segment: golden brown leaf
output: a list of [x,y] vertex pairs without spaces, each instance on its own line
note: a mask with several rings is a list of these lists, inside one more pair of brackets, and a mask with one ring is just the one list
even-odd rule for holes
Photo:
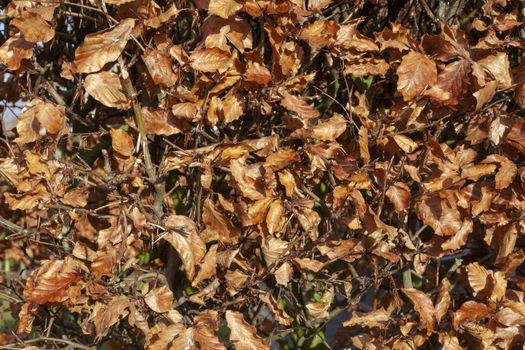
[[422,326],[431,331],[433,329],[435,321],[435,316],[436,312],[432,301],[429,296],[425,293],[419,290],[412,288],[402,288],[403,291],[412,302],[416,311],[420,317],[420,322]]
[[117,323],[121,317],[126,317],[129,313],[130,302],[126,296],[115,296],[110,300],[106,304],[102,302],[97,302],[88,319],[86,319],[83,328],[86,329],[89,323],[93,323],[96,338],[99,339],[107,334],[111,326]]
[[125,131],[121,129],[110,129],[110,133],[112,140],[112,145],[113,149],[121,155],[125,157],[129,157],[133,154],[134,150],[134,144],[132,136]]
[[386,195],[388,198],[394,205],[396,212],[399,213],[409,208],[410,204],[411,196],[410,188],[404,183],[400,182],[397,182],[390,186],[386,192]]
[[438,76],[435,62],[433,61],[423,54],[411,51],[403,57],[402,61],[397,70],[398,79],[397,86],[397,90],[402,94],[405,101],[409,101],[420,95],[427,87],[436,83]]
[[512,86],[513,82],[510,70],[510,62],[508,56],[506,52],[499,51],[497,53],[477,61],[478,64],[482,66],[485,70],[489,72],[494,79],[498,82],[498,87],[503,88],[508,88]]
[[207,279],[211,278],[216,275],[217,259],[217,254],[218,244],[214,244],[216,245],[212,245],[206,254],[203,258],[201,263],[198,266],[198,271],[192,283],[193,286],[197,286],[201,282]]
[[351,74],[355,77],[362,77],[370,75],[378,75],[382,76],[386,74],[386,73],[390,67],[388,63],[384,59],[368,58],[362,58],[347,62],[345,65],[344,74]]
[[174,17],[176,17],[180,12],[180,11],[175,4],[172,4],[166,11],[155,17],[150,18],[144,21],[144,24],[149,27],[155,28],[159,28]]
[[275,299],[271,293],[265,293],[259,298],[264,301],[272,313],[276,321],[280,324],[285,326],[289,326],[293,323],[293,318],[287,314],[285,310],[282,310],[279,304]]
[[69,287],[81,280],[80,274],[77,270],[76,265],[72,263],[71,259],[64,260],[46,261],[39,269],[33,272],[30,278],[28,278],[24,292],[24,296],[27,301],[33,302],[39,304],[44,304],[52,302],[64,302],[69,298],[68,291]]
[[266,219],[266,223],[268,230],[269,234],[274,234],[282,231],[286,222],[285,209],[283,203],[281,199],[275,199],[270,205]]
[[269,349],[268,345],[264,342],[262,338],[258,336],[256,330],[244,320],[243,315],[240,313],[228,310],[226,313],[226,320],[231,332],[230,334],[230,338],[234,345],[236,350],[256,350]]
[[253,81],[261,85],[266,85],[270,83],[272,79],[272,75],[269,69],[257,62],[248,61],[246,70],[244,76],[247,81]]
[[303,100],[295,96],[283,91],[281,94],[283,98],[281,100],[281,105],[287,109],[298,114],[301,117],[306,119],[315,118],[319,116],[320,114],[318,110],[308,104]]
[[158,313],[162,313],[167,312],[171,310],[174,299],[173,294],[170,289],[166,285],[161,287],[157,288],[151,290],[145,295],[144,300],[148,306],[154,311]]
[[144,127],[146,134],[151,134],[168,136],[180,133],[183,127],[182,123],[176,119],[173,115],[169,110],[152,108],[148,107],[142,107],[142,114],[144,123]]
[[201,235],[205,242],[210,242],[216,240],[218,240],[226,244],[233,244],[237,242],[241,233],[238,227],[234,226],[230,220],[223,214],[217,210],[213,202],[209,197],[204,201],[203,208],[203,221],[205,225],[205,229],[202,231]]
[[413,140],[406,136],[401,134],[395,134],[393,138],[397,144],[403,151],[407,153],[411,153],[415,151],[418,147],[417,143],[413,141]]
[[389,316],[384,309],[385,308],[381,308],[376,310],[365,313],[354,311],[350,320],[344,322],[342,326],[346,327],[361,326],[375,328],[383,328],[390,320]]
[[89,74],[84,81],[84,87],[89,94],[95,99],[108,107],[112,107],[122,109],[128,109],[130,106],[130,100],[126,93],[123,83],[118,75],[111,72],[104,71],[97,73]]
[[166,87],[171,87],[177,83],[178,77],[173,68],[173,63],[171,57],[166,53],[159,50],[147,49],[142,56],[142,58],[147,67],[150,74],[154,82],[158,84],[162,85]]
[[76,71],[80,73],[92,73],[100,70],[108,63],[117,60],[131,36],[131,32],[135,25],[135,19],[128,18],[123,20],[113,28],[87,35],[81,46],[76,49],[74,62]]
[[321,301],[313,301],[306,303],[306,307],[309,313],[313,319],[320,319],[325,318],[329,316],[329,312],[328,311],[334,298],[334,293],[332,287],[323,293],[321,297]]
[[300,34],[299,38],[307,42],[312,48],[316,49],[320,49],[333,43],[336,35],[339,29],[339,25],[332,21],[327,21],[319,20],[315,22],[310,24],[303,29]]
[[28,41],[33,43],[40,42],[47,42],[51,40],[55,35],[54,29],[50,27],[48,23],[37,14],[28,11],[24,11],[21,16],[13,19],[10,24],[16,27],[23,33],[24,39]]
[[441,282],[441,284],[435,304],[435,317],[438,324],[440,323],[442,319],[446,314],[451,304],[451,298],[450,293],[451,285],[447,278],[444,278]]
[[212,73],[217,71],[221,73],[227,70],[231,66],[232,62],[230,53],[217,48],[207,48],[203,49],[198,49],[194,50],[190,56],[190,65],[193,69],[204,72],[208,72]]
[[210,0],[208,8],[208,13],[211,15],[216,15],[225,19],[227,19],[234,15],[242,9],[243,5],[235,0]]
[[199,264],[205,255],[206,251],[205,243],[199,235],[194,221],[187,217],[182,215],[170,215],[167,219],[165,225],[169,232],[163,237],[175,248],[182,260],[186,275],[190,281],[194,279],[197,264]]
[[4,43],[0,48],[0,61],[6,65],[8,69],[13,70],[18,70],[20,67],[23,60],[31,58],[33,54],[33,43],[26,40],[21,33],[17,33],[4,42]]
[[18,327],[16,331],[18,333],[28,334],[31,333],[34,320],[38,310],[39,306],[38,304],[30,302],[25,302],[22,306],[18,315]]

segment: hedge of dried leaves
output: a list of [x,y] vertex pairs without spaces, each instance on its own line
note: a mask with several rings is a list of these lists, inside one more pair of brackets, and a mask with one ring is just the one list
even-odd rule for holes
[[29,349],[71,346],[86,349],[105,342],[106,349],[191,349],[345,348],[365,349],[520,349],[525,341],[525,220],[525,63],[521,60],[525,45],[518,1],[450,1],[447,8],[442,1],[220,0],[205,1],[99,0],[45,2],[14,1],[3,3],[4,41],[0,48],[4,117],[13,103],[24,104],[12,132],[5,121],[0,151],[1,294],[3,326],[10,317],[18,321],[12,332],[4,327],[0,344]]

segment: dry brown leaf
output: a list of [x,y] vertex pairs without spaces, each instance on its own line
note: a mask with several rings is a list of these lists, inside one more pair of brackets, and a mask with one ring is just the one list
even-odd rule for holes
[[34,43],[27,41],[21,33],[17,33],[4,42],[0,49],[0,62],[5,64],[9,70],[18,70],[20,67],[23,60],[31,58],[33,54],[33,47]]
[[230,93],[226,98],[222,100],[222,110],[225,122],[230,123],[234,121],[239,119],[244,113],[244,102],[242,97],[238,94]]
[[266,223],[268,230],[269,234],[274,234],[282,231],[283,230],[287,219],[285,215],[285,208],[281,199],[275,199],[270,205],[266,219]]
[[306,307],[309,313],[313,319],[320,319],[325,318],[329,316],[329,312],[328,311],[334,298],[334,293],[332,288],[326,290],[323,294],[321,298],[321,302],[313,301],[306,303]]
[[279,304],[272,295],[271,293],[265,293],[259,298],[265,302],[272,313],[276,321],[280,324],[285,326],[289,326],[293,323],[293,318],[287,314],[285,310],[282,310]]
[[411,51],[411,52],[404,56],[397,70],[398,79],[397,86],[397,90],[403,95],[404,101],[409,101],[420,95],[429,86],[434,85],[437,81],[438,76],[435,62],[433,61],[423,54]]
[[322,141],[334,141],[346,131],[347,123],[346,119],[340,114],[334,113],[333,117],[326,119],[321,119],[317,125],[307,128],[299,129],[293,132],[290,136],[292,138],[299,138],[304,139],[311,138]]
[[35,303],[29,302],[25,302],[22,306],[18,315],[18,326],[16,331],[17,333],[28,334],[32,332],[32,326],[38,310],[39,309],[39,305]]
[[176,119],[173,115],[169,110],[152,108],[146,107],[142,107],[142,112],[144,127],[146,134],[151,134],[168,136],[180,133],[183,127],[182,123]]
[[218,314],[215,310],[206,310],[195,316],[194,322],[193,326],[178,334],[178,335],[171,344],[169,350],[186,349],[189,347],[202,350],[226,350],[225,346],[221,343],[215,333],[219,327]]
[[280,104],[287,109],[298,114],[301,117],[307,119],[319,117],[320,114],[318,110],[308,104],[303,100],[298,97],[283,91],[281,94],[283,98],[281,100]]
[[172,87],[177,83],[178,79],[178,75],[175,73],[173,63],[170,55],[162,51],[158,50],[151,49],[147,49],[142,56],[142,58],[154,82],[161,85],[165,87]]
[[97,302],[90,315],[85,321],[83,325],[83,329],[87,329],[87,324],[93,323],[96,337],[98,339],[104,337],[109,331],[110,327],[117,323],[119,319],[128,315],[129,313],[130,302],[126,296],[115,296],[106,303]]
[[187,278],[192,281],[195,275],[197,265],[199,264],[206,253],[206,248],[205,243],[199,235],[197,229],[195,222],[186,216],[180,215],[170,215],[167,219],[165,225],[169,231],[164,237],[175,249],[181,258]]
[[121,155],[125,157],[131,157],[134,152],[134,142],[132,136],[125,131],[121,129],[110,129],[110,133],[112,140],[112,145],[113,149]]
[[397,213],[399,213],[409,208],[410,206],[411,194],[410,189],[405,183],[397,182],[390,186],[386,192],[386,195],[390,201],[394,204],[394,207]]
[[262,246],[262,250],[265,261],[268,266],[272,266],[276,263],[280,261],[288,252],[289,242],[276,238],[271,237],[263,242]]
[[476,322],[489,316],[489,310],[486,304],[473,301],[467,301],[461,305],[461,306],[453,315],[453,324],[455,329],[458,330],[460,326],[467,322]]
[[498,83],[496,80],[492,80],[479,90],[473,94],[477,101],[476,110],[480,109],[488,102],[494,97]]
[[89,74],[84,81],[84,87],[89,94],[96,100],[108,107],[123,109],[128,109],[130,106],[130,99],[127,94],[119,75],[111,72],[103,71],[98,73]]
[[55,32],[53,28],[43,19],[38,14],[27,11],[24,11],[20,17],[15,18],[11,20],[10,24],[16,27],[23,33],[24,39],[28,41],[33,43],[40,42],[47,42],[51,40],[55,36]]
[[68,289],[73,285],[81,280],[81,276],[76,264],[74,264],[70,258],[66,260],[45,261],[42,266],[31,274],[26,283],[24,292],[24,296],[27,301],[39,304],[44,304],[52,302],[63,302],[69,299]]
[[131,37],[131,32],[135,25],[135,19],[128,18],[123,20],[113,28],[87,35],[84,40],[81,46],[76,49],[74,62],[76,72],[83,73],[91,73],[99,71],[108,63],[113,62],[118,58],[125,47],[128,41]]
[[180,11],[175,4],[172,4],[166,11],[155,17],[150,18],[144,21],[144,24],[149,27],[155,28],[159,28],[174,17],[176,17],[180,12]]
[[368,58],[362,58],[347,62],[345,65],[344,74],[351,74],[355,77],[362,77],[370,75],[385,75],[390,67],[388,63],[384,59]]
[[203,207],[203,215],[202,217],[205,228],[202,232],[201,235],[205,242],[210,242],[215,240],[219,240],[225,244],[233,244],[237,243],[241,233],[239,228],[233,225],[231,221],[222,213],[217,210],[211,198],[207,198],[204,202]]
[[470,179],[471,180],[476,181],[483,176],[490,175],[494,173],[497,167],[496,165],[492,164],[479,164],[470,166],[467,167],[462,169],[461,173],[461,177],[466,179]]
[[457,105],[462,100],[469,88],[469,81],[468,74],[470,71],[470,63],[465,59],[461,59],[447,65],[443,71],[439,75],[435,87],[447,93],[448,97],[438,99],[441,103],[448,105]]
[[357,31],[357,27],[363,19],[356,19],[345,25],[341,25],[337,33],[335,45],[345,50],[349,50],[353,52],[359,52],[357,53],[368,52],[375,52],[379,50],[376,44],[370,38],[366,37]]
[[451,285],[447,278],[444,278],[441,282],[441,284],[435,304],[435,317],[438,324],[440,323],[442,319],[446,314],[451,304],[451,298],[450,293]]
[[230,51],[230,43],[238,50],[242,52],[253,47],[253,39],[252,28],[247,20],[238,16],[230,17],[226,19],[216,16],[210,16],[205,19],[201,29],[205,48],[218,48],[224,51]]
[[477,298],[482,299],[485,297],[489,296],[494,288],[494,280],[490,271],[489,271],[482,266],[477,263],[472,263],[466,267],[468,274],[468,281],[470,286],[474,292],[474,294]]
[[498,87],[503,89],[508,88],[512,86],[513,82],[510,70],[510,62],[507,53],[501,51],[482,59],[477,61],[478,64],[482,66],[485,70],[489,72],[493,79],[498,82]]
[[162,313],[170,311],[172,308],[174,299],[173,294],[170,289],[166,285],[161,287],[157,288],[151,290],[145,295],[144,300],[147,305],[154,311],[158,313]]
[[339,25],[332,21],[327,21],[319,20],[315,22],[310,24],[303,29],[301,31],[299,38],[307,42],[312,48],[316,49],[320,49],[327,46],[331,45],[334,41],[337,33],[339,29]]
[[209,73],[217,72],[222,73],[226,71],[232,64],[231,54],[229,52],[216,48],[206,48],[204,49],[197,49],[193,51],[189,58],[190,60],[190,65],[193,69],[204,72],[211,72]]
[[216,245],[212,245],[206,254],[203,258],[201,263],[198,266],[198,271],[192,283],[193,286],[197,286],[201,282],[207,279],[214,277],[216,273],[217,261],[217,256],[218,244],[214,244]]
[[450,239],[446,241],[441,244],[441,248],[445,250],[458,250],[466,244],[469,235],[473,230],[473,223],[471,219],[466,219],[460,228]]
[[14,140],[16,142],[22,144],[30,143],[38,140],[47,133],[56,135],[64,129],[66,119],[65,114],[65,108],[61,106],[56,106],[50,103],[45,102],[39,99],[33,99],[24,109],[18,118],[17,126],[16,126],[19,137]]
[[290,280],[293,272],[293,270],[291,266],[288,262],[284,262],[274,273],[274,274],[276,281],[279,285],[286,286]]
[[81,208],[86,206],[87,205],[89,193],[84,189],[80,188],[76,188],[67,192],[61,200],[64,204],[74,207],[79,207]]
[[416,311],[420,317],[420,322],[423,327],[431,331],[432,331],[434,326],[435,320],[435,316],[436,312],[433,303],[429,296],[425,293],[419,290],[412,288],[402,288],[403,291],[412,302]]
[[269,69],[257,62],[248,61],[246,70],[244,76],[247,81],[253,81],[261,85],[265,85],[269,84],[272,80],[272,75]]
[[352,313],[352,318],[349,320],[344,322],[342,326],[347,327],[360,326],[374,328],[383,328],[390,320],[389,316],[383,308],[364,313],[358,312],[356,311]]
[[232,16],[238,13],[242,8],[243,4],[238,2],[234,0],[209,0],[208,13],[211,15],[215,15],[227,19]]
[[497,190],[501,190],[506,188],[512,184],[517,173],[518,167],[511,161],[504,161],[501,165],[495,177],[495,185]]
[[256,350],[269,349],[268,345],[263,340],[260,336],[257,335],[255,328],[248,324],[244,319],[242,314],[234,311],[227,310],[225,318],[230,329],[230,338],[234,345],[236,350]]
[[405,152],[407,153],[411,153],[415,151],[418,147],[417,143],[413,141],[413,140],[406,136],[401,134],[397,134],[393,136],[394,140],[399,147]]

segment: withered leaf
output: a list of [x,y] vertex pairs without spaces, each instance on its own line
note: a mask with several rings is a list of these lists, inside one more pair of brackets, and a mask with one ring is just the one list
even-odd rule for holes
[[406,55],[403,58],[397,70],[398,79],[397,86],[397,90],[402,94],[405,101],[411,100],[418,96],[428,87],[436,83],[438,76],[435,62],[433,61],[423,54],[411,51]]
[[108,63],[116,60],[124,49],[128,41],[131,37],[131,33],[135,23],[134,19],[129,18],[123,20],[115,27],[99,32],[87,35],[81,46],[76,49],[74,62],[76,71],[80,73],[92,73],[100,70]]
[[311,106],[303,100],[298,97],[283,91],[282,94],[283,97],[280,102],[282,106],[291,111],[297,113],[301,117],[306,119],[315,118],[319,116],[320,114],[318,110]]
[[182,129],[183,125],[173,116],[169,110],[152,108],[146,107],[141,108],[144,124],[144,129],[147,134],[163,135],[168,136],[180,133]]
[[15,18],[11,20],[10,24],[16,27],[23,33],[24,39],[30,42],[36,43],[37,42],[47,42],[51,40],[55,36],[55,32],[53,28],[41,17],[37,14],[29,11],[24,11],[20,17]]
[[268,345],[263,340],[257,333],[255,329],[245,321],[241,313],[228,310],[226,312],[226,320],[231,332],[230,337],[231,341],[233,342],[236,350],[256,350],[269,349]]
[[193,69],[204,72],[224,72],[231,66],[232,62],[230,53],[217,48],[207,48],[201,49],[194,50],[190,56],[190,65]]
[[383,308],[365,313],[357,312],[353,312],[352,317],[350,320],[344,322],[342,326],[349,327],[358,326],[362,326],[374,328],[383,328],[390,320],[389,316]]
[[148,306],[154,311],[158,313],[162,313],[167,312],[171,310],[174,299],[173,294],[170,289],[166,285],[161,287],[157,288],[151,290],[145,295],[144,300]]
[[165,225],[169,231],[164,237],[175,249],[181,258],[185,271],[186,275],[190,281],[195,277],[196,267],[199,264],[206,253],[206,248],[205,243],[198,233],[195,222],[186,216],[180,215],[170,215],[167,219]]
[[98,339],[104,336],[108,333],[110,327],[118,322],[120,318],[128,315],[129,313],[130,302],[126,296],[115,296],[107,303],[97,302],[89,318],[84,322],[83,328],[86,329],[88,323],[93,323],[96,337]]
[[69,287],[81,280],[80,272],[77,269],[77,265],[70,259],[65,260],[46,261],[38,270],[34,271],[27,281],[24,292],[24,296],[27,301],[33,302],[39,304],[44,304],[52,302],[63,302],[69,298],[68,291]]
[[176,84],[178,80],[178,76],[175,72],[173,68],[173,63],[171,57],[166,53],[159,50],[147,49],[145,53],[142,56],[142,58],[147,67],[150,74],[153,80],[156,84],[160,84],[166,87],[170,87]]
[[111,72],[104,71],[97,73],[89,74],[84,81],[84,87],[89,94],[95,99],[108,107],[112,107],[122,109],[126,109],[130,107],[130,99],[127,95],[123,83],[118,75]]
[[208,13],[212,15],[216,15],[223,18],[227,19],[234,15],[242,9],[243,5],[235,0],[209,0]]
[[0,49],[0,62],[4,63],[10,70],[18,70],[20,67],[23,60],[31,58],[33,54],[33,47],[34,43],[27,41],[21,33],[17,33],[4,42]]
[[205,242],[210,242],[216,240],[218,240],[226,244],[236,243],[240,235],[240,231],[238,227],[232,224],[232,222],[222,213],[216,208],[213,202],[209,197],[204,201],[203,208],[203,221],[205,225],[205,229],[202,231],[201,235]]
[[403,291],[412,302],[416,311],[417,311],[420,317],[420,321],[422,326],[429,330],[433,329],[435,321],[435,316],[436,312],[432,301],[429,296],[425,293],[419,290],[412,288],[403,288]]
[[113,149],[121,155],[125,157],[131,157],[134,152],[134,144],[132,136],[122,129],[110,129],[110,133],[112,141],[112,145]]

